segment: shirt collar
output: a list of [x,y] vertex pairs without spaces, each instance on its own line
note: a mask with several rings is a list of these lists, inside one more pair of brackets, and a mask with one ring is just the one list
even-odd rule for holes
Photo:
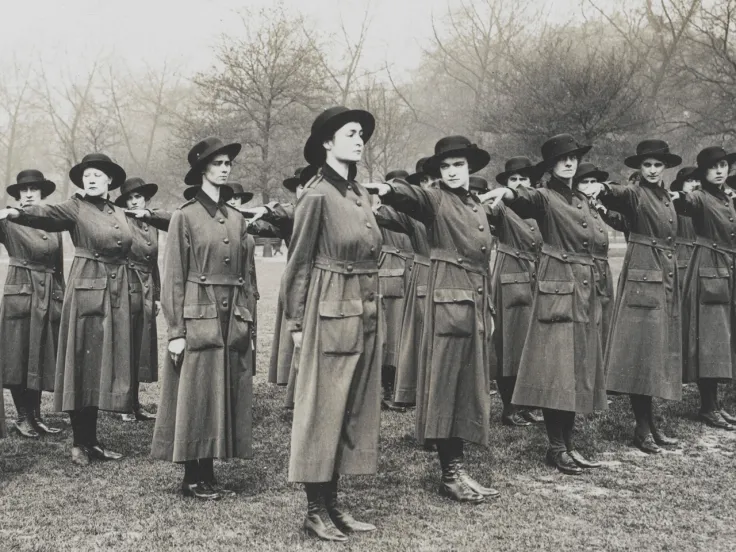
[[473,202],[480,203],[476,195],[470,192],[470,190],[462,187],[454,188],[448,186],[444,181],[440,180],[439,183],[440,188],[443,190],[453,194],[462,199],[470,198]]
[[572,204],[572,200],[575,195],[573,189],[556,177],[557,176],[552,175],[547,185],[548,189],[555,191],[564,197],[568,203]]
[[663,180],[656,184],[651,183],[643,177],[640,177],[639,182],[639,186],[647,188],[653,190],[657,195],[662,197],[668,195],[667,191],[664,186]]
[[200,188],[195,196],[195,198],[205,209],[211,217],[214,217],[218,209],[226,218],[228,215],[226,203],[223,199],[221,194],[218,202],[213,201],[211,197],[204,192]]
[[355,183],[354,179],[357,172],[357,167],[353,164],[350,165],[347,180],[337,173],[329,164],[325,163],[322,168],[322,176],[340,192],[343,197],[346,196],[348,185],[353,184],[352,188],[355,193],[360,196],[361,194],[359,187],[354,185]]
[[108,200],[110,199],[100,196],[90,196],[82,194],[76,194],[78,198],[82,200],[95,206],[98,210],[103,211],[106,205],[114,205]]

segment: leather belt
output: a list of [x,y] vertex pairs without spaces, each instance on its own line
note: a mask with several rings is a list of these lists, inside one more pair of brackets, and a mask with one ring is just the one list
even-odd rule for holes
[[126,259],[122,257],[104,255],[100,253],[81,248],[75,248],[75,257],[83,258],[107,264],[123,265],[126,264]]
[[525,260],[532,262],[536,262],[537,258],[537,254],[519,249],[513,248],[507,244],[499,242],[497,245],[497,252],[514,257],[518,259]]
[[241,276],[234,274],[212,274],[190,271],[187,276],[187,281],[190,282],[205,285],[239,286],[245,285],[245,279]]
[[400,249],[394,246],[387,245],[383,245],[381,249],[382,253],[391,254],[400,257],[405,260],[410,260],[414,258],[415,254],[412,252]]
[[723,245],[716,242],[709,241],[703,237],[698,237],[695,242],[695,245],[703,247],[710,249],[714,251],[728,253],[736,256],[736,249],[729,246]]
[[656,238],[651,236],[646,236],[634,233],[630,233],[628,237],[628,242],[650,247],[657,249],[668,251],[672,251],[675,249],[675,245],[671,239]]
[[21,259],[14,257],[9,257],[8,265],[11,266],[22,268],[37,272],[41,272],[45,273],[54,274],[56,271],[55,267],[49,266],[42,263]]
[[378,272],[378,261],[374,259],[360,260],[353,261],[333,259],[328,257],[319,256],[315,258],[313,266],[319,269],[342,274],[374,274]]
[[127,263],[128,267],[139,272],[147,273],[147,274],[152,272],[152,267],[148,264],[137,261],[128,258]]
[[570,252],[551,246],[547,244],[543,244],[542,249],[542,254],[552,257],[564,263],[571,264],[578,264],[582,265],[593,266],[594,264],[592,255],[588,253],[584,253]]
[[440,261],[452,264],[470,272],[471,272],[487,276],[489,272],[489,266],[481,264],[448,251],[439,249],[432,249],[430,253],[430,260]]

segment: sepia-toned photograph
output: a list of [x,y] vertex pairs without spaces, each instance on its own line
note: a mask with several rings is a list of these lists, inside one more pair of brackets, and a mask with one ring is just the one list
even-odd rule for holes
[[0,551],[495,551],[736,551],[736,62],[736,0],[126,0],[8,1],[0,34],[0,305]]

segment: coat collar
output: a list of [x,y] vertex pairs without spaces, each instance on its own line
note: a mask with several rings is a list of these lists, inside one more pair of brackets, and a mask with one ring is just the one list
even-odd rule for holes
[[702,189],[719,200],[728,201],[730,200],[723,189],[705,180],[702,180]]
[[453,188],[448,186],[444,181],[440,180],[439,185],[442,190],[450,193],[462,199],[468,199],[468,198],[477,203],[479,203],[477,196],[466,189],[461,187],[457,188]]
[[114,207],[114,204],[107,198],[99,196],[91,196],[80,194],[75,194],[75,196],[82,200],[95,206],[98,210],[103,211],[106,206]]
[[221,196],[218,202],[213,201],[212,198],[200,189],[195,196],[195,200],[200,203],[211,217],[214,217],[218,209],[226,218],[228,215],[226,203]]
[[655,192],[657,196],[661,197],[670,196],[664,186],[664,182],[662,180],[657,184],[650,183],[649,181],[642,177],[640,177],[639,181],[639,185],[642,187],[647,188]]
[[552,175],[547,185],[548,189],[552,190],[562,195],[569,204],[572,204],[572,200],[575,196],[575,192],[565,183],[556,177],[557,176]]
[[[349,171],[347,180],[337,173],[329,164],[325,163],[322,168],[322,175],[324,179],[335,187],[340,192],[343,197],[345,197],[347,192],[347,188],[349,184],[355,184],[354,180],[357,172],[355,165],[351,165]],[[362,195],[358,186],[352,186],[353,191],[358,195]]]

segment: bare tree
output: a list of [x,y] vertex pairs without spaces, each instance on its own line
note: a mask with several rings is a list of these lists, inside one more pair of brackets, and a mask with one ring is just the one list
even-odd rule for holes
[[29,100],[31,72],[28,68],[23,68],[15,58],[12,67],[9,71],[3,71],[2,78],[0,82],[0,146],[4,148],[3,181],[6,186],[11,183],[17,164],[18,151],[28,137],[30,122],[27,116],[30,106]]

